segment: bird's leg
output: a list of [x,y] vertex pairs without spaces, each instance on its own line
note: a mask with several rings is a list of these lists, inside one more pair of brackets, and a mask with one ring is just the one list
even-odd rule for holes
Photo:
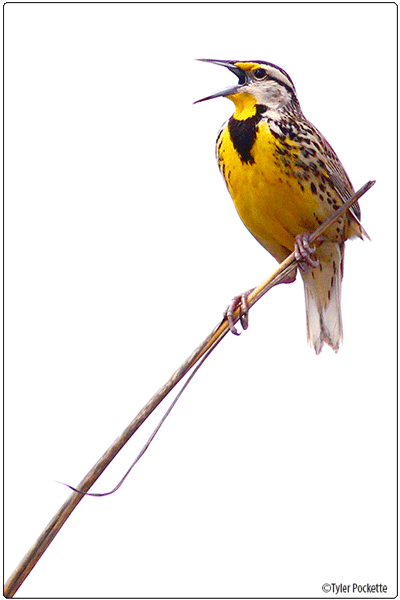
[[[255,288],[252,288],[246,292],[234,297],[224,312],[224,318],[226,318],[228,322],[230,331],[235,335],[240,335],[235,326],[234,321],[234,312],[238,307],[240,310],[240,322],[244,331],[248,328],[248,316],[249,310],[247,301],[248,297]],[[292,283],[296,278],[296,269],[290,273],[281,281],[276,284],[277,285],[283,283]]]
[[309,239],[311,234],[307,233],[303,233],[296,236],[294,249],[295,257],[298,262],[299,267],[304,273],[309,272],[310,268],[314,268],[318,267],[319,263],[318,259],[314,260],[311,256],[316,250],[315,244],[312,248],[309,243]]

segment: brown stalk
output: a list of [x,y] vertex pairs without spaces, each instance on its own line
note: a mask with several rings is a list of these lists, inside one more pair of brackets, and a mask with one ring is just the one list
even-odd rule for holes
[[[165,397],[199,360],[208,350],[216,346],[230,330],[225,318],[177,370],[168,381],[150,400],[86,475],[77,487],[80,492],[87,492],[127,442]],[[84,496],[74,491],[58,511],[7,581],[4,588],[4,597],[12,598],[60,530],[68,518]],[[248,298],[248,307],[252,306],[270,289],[284,278],[295,268],[297,263],[293,252],[286,260],[281,263],[272,275],[251,292]],[[311,244],[338,218],[367,191],[374,185],[375,181],[369,181],[327,219],[310,237]],[[238,308],[233,315],[235,324],[240,317]]]

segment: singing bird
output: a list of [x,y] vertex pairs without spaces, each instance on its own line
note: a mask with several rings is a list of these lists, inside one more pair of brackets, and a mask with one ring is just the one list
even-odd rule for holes
[[[340,206],[354,194],[353,187],[345,170],[335,152],[323,136],[303,115],[292,79],[284,70],[274,64],[262,61],[243,61],[198,59],[203,61],[226,67],[239,78],[238,84],[203,98],[199,102],[219,97],[227,97],[235,104],[235,112],[222,127],[216,140],[216,151],[219,167],[241,220],[258,242],[280,263],[294,251],[304,284],[308,340],[318,355],[326,342],[336,353],[342,341],[341,292],[345,240],[355,237],[368,237],[360,222],[361,215],[358,202],[327,229],[323,237],[310,248],[309,235]],[[232,317],[235,308],[240,305],[243,328],[247,328],[247,293],[234,298],[226,313],[231,331],[237,334]],[[287,279],[286,284],[294,281],[297,275],[295,270]]]

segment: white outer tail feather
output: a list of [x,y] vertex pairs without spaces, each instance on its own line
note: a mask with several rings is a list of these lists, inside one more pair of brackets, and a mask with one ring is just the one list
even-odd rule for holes
[[338,244],[326,243],[316,253],[320,261],[321,268],[318,267],[307,273],[301,273],[304,282],[308,341],[314,347],[316,354],[320,353],[324,344],[327,343],[337,353],[343,337],[341,310],[341,286],[343,269],[342,267],[343,257],[341,248]]

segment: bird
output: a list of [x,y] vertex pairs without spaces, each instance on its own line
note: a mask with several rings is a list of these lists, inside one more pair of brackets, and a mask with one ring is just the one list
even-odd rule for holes
[[[197,59],[205,62],[225,67],[239,78],[237,84],[196,101],[196,103],[225,96],[235,104],[235,111],[219,131],[216,142],[216,155],[219,167],[240,218],[252,236],[280,263],[294,251],[304,285],[308,342],[319,355],[325,343],[337,352],[343,339],[341,300],[345,240],[352,238],[370,238],[360,222],[361,212],[357,202],[328,228],[323,237],[310,246],[309,239],[312,232],[354,194],[354,189],[342,164],[333,149],[321,133],[303,114],[292,79],[287,72],[275,64],[263,61],[245,61]],[[231,332],[239,336],[233,320],[233,312],[239,307],[242,326],[245,330],[248,325],[248,309],[246,299],[251,290],[234,298],[225,313]],[[296,279],[297,268],[283,282],[290,283]]]

